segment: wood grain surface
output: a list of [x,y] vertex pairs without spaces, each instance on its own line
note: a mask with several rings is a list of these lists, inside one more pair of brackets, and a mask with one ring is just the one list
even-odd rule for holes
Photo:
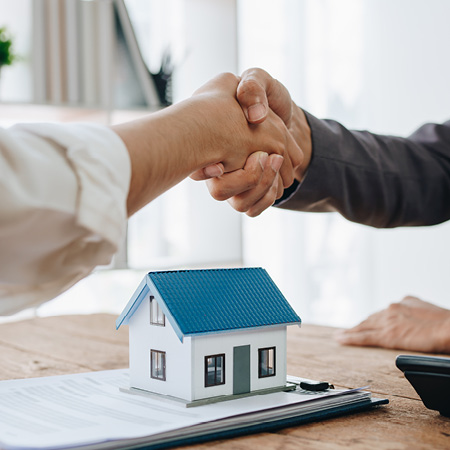
[[[389,398],[390,404],[370,411],[284,429],[275,432],[259,434],[187,447],[191,449],[240,449],[244,450],[271,449],[338,449],[342,448],[371,449],[450,449],[450,419],[442,417],[439,413],[426,409],[413,389],[395,365],[395,357],[402,352],[382,349],[340,346],[332,338],[335,329],[303,324],[302,328],[291,327],[288,332],[288,373],[307,378],[329,381],[337,387],[358,387],[370,385],[370,389],[375,397]],[[115,331],[115,316],[104,314],[96,315],[49,317],[9,323],[0,325],[0,380],[45,376],[128,367],[128,327]]]

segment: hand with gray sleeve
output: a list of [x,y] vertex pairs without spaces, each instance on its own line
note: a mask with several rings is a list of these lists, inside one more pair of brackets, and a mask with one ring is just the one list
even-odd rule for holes
[[[262,123],[271,109],[281,117],[302,151],[303,162],[294,168],[294,182],[280,196],[275,173],[248,159],[245,167],[240,171],[206,181],[212,196],[217,199],[229,201],[234,208],[251,216],[255,216],[274,203],[281,208],[301,211],[322,212],[336,211],[351,221],[379,228],[431,225],[450,220],[450,121],[440,124],[425,124],[408,137],[378,135],[367,131],[352,131],[335,121],[318,119],[296,105],[283,85],[261,69],[251,69],[243,73],[236,95],[250,123]],[[372,317],[358,326],[339,335],[339,342],[346,344],[380,346],[435,352],[450,353],[450,311],[416,299],[412,302],[408,296],[401,302],[378,313],[375,321]]]
[[[425,124],[407,138],[374,134],[367,131],[350,131],[336,121],[318,119],[296,105],[283,85],[261,69],[250,69],[243,74],[236,94],[250,123],[262,123],[271,109],[282,118],[303,153],[303,162],[294,168],[294,183],[284,191],[276,205],[285,209],[320,212],[337,211],[351,221],[379,228],[388,228],[402,226],[432,225],[450,219],[450,121],[440,124]],[[258,199],[268,192],[263,189],[277,180],[274,174],[264,170],[260,166],[248,164],[247,170],[252,174],[252,184],[248,183],[244,175],[229,174],[221,178],[208,180],[208,185],[214,198],[221,200],[229,199],[234,208],[251,216],[256,215],[249,198]],[[247,196],[242,196],[244,187]]]

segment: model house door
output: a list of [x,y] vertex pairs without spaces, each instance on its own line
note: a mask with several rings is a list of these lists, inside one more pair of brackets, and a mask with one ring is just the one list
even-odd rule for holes
[[233,394],[241,394],[250,392],[250,345],[246,345],[244,346],[234,347],[233,364]]

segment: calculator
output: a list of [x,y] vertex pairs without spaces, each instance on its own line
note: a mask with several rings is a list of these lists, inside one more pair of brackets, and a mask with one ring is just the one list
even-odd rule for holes
[[444,416],[450,417],[450,358],[444,357],[425,356],[415,355],[399,355],[396,359],[396,365],[404,374],[418,394],[427,408],[438,411]]

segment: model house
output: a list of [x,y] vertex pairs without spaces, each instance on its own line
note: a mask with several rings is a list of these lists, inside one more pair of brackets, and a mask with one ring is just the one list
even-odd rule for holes
[[190,270],[151,272],[146,275],[116,322],[116,327],[129,324],[130,366],[130,386],[132,390],[145,391],[184,400],[188,405],[207,399],[226,399],[241,395],[249,395],[265,391],[269,392],[286,389],[286,335],[287,325],[300,324],[300,319],[265,270],[260,268]]

